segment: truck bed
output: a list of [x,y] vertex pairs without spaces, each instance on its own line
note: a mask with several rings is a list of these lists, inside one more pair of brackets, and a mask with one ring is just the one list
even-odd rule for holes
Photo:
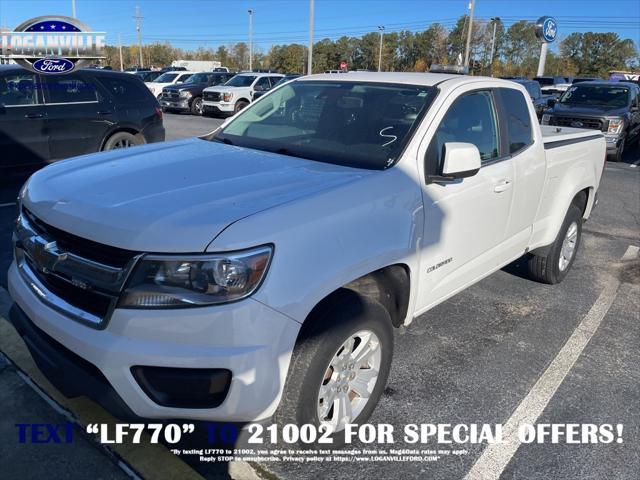
[[599,130],[581,129],[577,128],[540,125],[545,149],[553,148],[580,142],[583,141],[603,137],[603,133]]

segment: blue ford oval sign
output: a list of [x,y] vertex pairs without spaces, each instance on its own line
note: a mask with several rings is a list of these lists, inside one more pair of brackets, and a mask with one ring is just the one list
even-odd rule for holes
[[63,58],[46,58],[37,60],[32,64],[32,68],[37,71],[46,74],[63,74],[71,72],[75,68],[75,64],[71,61],[67,59]]
[[556,40],[558,31],[558,27],[556,19],[548,16],[540,17],[536,22],[536,36],[541,40],[546,43],[550,43]]
[[103,53],[105,38],[104,32],[94,32],[85,24],[74,18],[63,16],[43,16],[30,19],[20,24],[11,32],[4,31],[0,33],[1,59],[11,60],[32,71],[45,74],[61,74],[68,73],[77,68],[89,65],[95,61],[104,58]]

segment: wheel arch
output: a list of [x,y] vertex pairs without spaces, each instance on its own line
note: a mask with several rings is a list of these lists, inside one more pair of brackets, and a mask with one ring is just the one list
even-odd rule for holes
[[308,315],[305,321],[315,316],[321,310],[325,308],[335,300],[337,296],[341,296],[345,290],[351,291],[371,298],[381,304],[389,314],[393,326],[397,328],[404,324],[409,309],[411,285],[410,269],[408,265],[401,263],[396,263],[373,271],[345,284],[327,295],[316,304]]

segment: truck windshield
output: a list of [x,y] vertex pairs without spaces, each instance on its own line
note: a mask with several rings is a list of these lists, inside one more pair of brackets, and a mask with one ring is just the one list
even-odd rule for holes
[[368,169],[385,169],[393,165],[400,155],[422,117],[436,96],[437,89],[429,86],[329,81],[293,81],[248,107],[225,127],[218,132],[213,140],[235,145],[310,159],[316,161]]
[[246,87],[251,85],[256,78],[256,76],[237,75],[225,83],[225,86],[240,87]]
[[165,73],[161,75],[156,79],[156,82],[161,83],[169,83],[173,81],[178,75],[178,73]]
[[617,107],[624,107],[628,105],[629,101],[629,89],[625,87],[621,87],[605,85],[593,85],[581,84],[583,85],[574,86],[567,90],[558,101],[562,104],[571,105],[594,106]]

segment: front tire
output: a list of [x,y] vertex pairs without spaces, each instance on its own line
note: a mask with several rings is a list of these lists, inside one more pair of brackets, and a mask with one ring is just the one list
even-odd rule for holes
[[556,239],[545,255],[540,255],[532,254],[528,260],[528,271],[531,278],[542,283],[553,284],[559,283],[565,278],[573,263],[580,245],[583,219],[581,210],[575,203],[570,206]]
[[617,148],[616,153],[608,157],[610,161],[617,162],[619,162],[618,163],[623,161],[623,156],[625,148],[625,139],[622,139],[620,143]]
[[236,104],[234,108],[234,114],[237,113],[246,107],[249,103],[245,101],[241,100],[239,100]]
[[203,112],[203,101],[201,97],[197,97],[193,99],[190,109],[191,113],[192,114],[198,116],[202,116]]
[[273,418],[281,432],[284,425],[291,423],[299,425],[310,424],[319,427],[324,424],[333,428],[333,446],[344,444],[344,428],[346,423],[362,424],[370,417],[384,390],[388,378],[393,352],[393,329],[389,314],[381,304],[372,299],[350,290],[342,289],[337,292],[306,321],[296,343],[280,405]]

